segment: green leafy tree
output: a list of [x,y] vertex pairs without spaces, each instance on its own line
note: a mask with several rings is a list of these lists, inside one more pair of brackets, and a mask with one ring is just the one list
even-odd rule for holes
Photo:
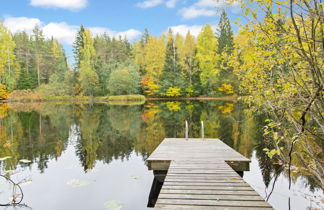
[[110,94],[113,95],[119,95],[134,94],[138,93],[139,83],[139,76],[137,71],[134,67],[126,66],[128,67],[123,67],[120,69],[113,70],[108,81],[107,87]]

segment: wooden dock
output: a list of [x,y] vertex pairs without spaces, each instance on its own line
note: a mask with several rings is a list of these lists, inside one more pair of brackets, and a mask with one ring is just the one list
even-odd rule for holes
[[[257,192],[253,189],[242,179],[243,171],[248,171],[250,160],[240,154],[218,139],[178,139],[165,139],[150,156],[147,160],[149,170],[154,170],[155,175],[164,174],[165,178],[157,200],[154,209],[216,209],[228,210],[237,209],[272,209],[272,207],[259,196]],[[164,171],[168,173],[159,173]]]

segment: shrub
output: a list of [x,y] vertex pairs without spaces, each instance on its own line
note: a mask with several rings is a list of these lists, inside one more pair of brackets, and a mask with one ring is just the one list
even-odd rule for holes
[[12,101],[38,101],[44,99],[44,95],[41,93],[37,91],[33,90],[15,90],[9,94],[8,99]]
[[9,94],[7,90],[6,91],[6,86],[2,84],[0,84],[0,100],[6,100],[7,99]]
[[118,69],[112,72],[108,81],[107,87],[111,95],[121,95],[134,94],[138,93],[138,82],[137,78],[134,78],[130,72],[128,67],[118,70],[120,69]]

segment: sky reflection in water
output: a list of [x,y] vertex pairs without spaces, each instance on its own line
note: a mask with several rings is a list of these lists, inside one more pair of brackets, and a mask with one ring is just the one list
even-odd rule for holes
[[[43,209],[53,210],[62,209],[119,209],[146,209],[153,178],[152,172],[147,170],[145,160],[161,141],[166,137],[184,137],[184,121],[189,120],[190,137],[200,137],[200,120],[205,122],[205,138],[221,138],[229,145],[247,157],[252,158],[251,171],[244,174],[244,178],[263,198],[270,194],[274,179],[274,171],[279,175],[269,201],[276,209],[288,209],[288,199],[290,194],[292,209],[303,209],[319,206],[315,204],[323,197],[323,192],[316,187],[316,182],[311,177],[295,176],[292,191],[288,190],[287,174],[264,155],[262,148],[266,147],[262,141],[262,127],[264,120],[264,116],[253,116],[249,110],[245,110],[242,104],[222,101],[212,102],[151,102],[141,106],[112,106],[101,104],[17,104],[6,106],[0,104],[1,109],[6,109],[0,117],[0,158],[10,156],[11,158],[0,162],[0,170],[1,174],[9,170],[17,170],[12,177],[15,181],[28,180],[22,187],[25,195],[23,202],[34,210]],[[31,160],[33,163],[21,163],[21,159]],[[265,191],[265,183],[269,185]],[[309,190],[315,187],[314,191]]]

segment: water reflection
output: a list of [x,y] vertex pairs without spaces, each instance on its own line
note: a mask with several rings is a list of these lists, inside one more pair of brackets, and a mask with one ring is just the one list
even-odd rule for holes
[[[140,175],[138,168],[144,167],[145,160],[165,137],[184,137],[185,133],[184,121],[189,120],[189,137],[200,137],[200,120],[205,122],[205,138],[212,138],[218,137],[245,156],[257,162],[259,168],[254,173],[260,172],[262,184],[266,187],[267,194],[265,196],[269,197],[272,189],[278,188],[274,181],[287,174],[285,165],[275,158],[271,159],[265,155],[263,148],[271,146],[271,142],[264,141],[262,127],[266,118],[262,115],[256,116],[249,110],[245,109],[243,104],[228,101],[200,102],[182,101],[184,102],[172,101],[168,102],[149,102],[140,106],[118,106],[102,104],[71,104],[67,103],[59,104],[48,103],[36,104],[0,104],[0,158],[11,157],[0,161],[0,173],[3,174],[12,171],[24,169],[29,170],[37,177],[47,174],[54,175],[67,173],[61,168],[52,169],[55,162],[59,162],[69,153],[69,158],[75,159],[73,164],[78,168],[82,168],[83,172],[79,171],[77,175],[81,177],[94,173],[100,167],[108,167],[117,161],[124,166],[140,157],[136,170]],[[305,186],[295,186],[302,191],[313,192],[320,192],[321,181],[315,175],[306,171],[297,171],[292,175],[295,182],[302,178]],[[150,183],[145,191],[149,191],[153,177],[152,175],[144,183]],[[38,188],[37,184],[32,183],[30,193]],[[100,172],[100,176],[107,175],[111,172]],[[32,161],[29,163],[21,163],[22,159]],[[278,199],[269,199],[271,203],[276,203]],[[91,193],[96,193],[99,189],[93,188]],[[139,201],[146,200],[147,193]],[[147,204],[143,201],[140,210]],[[131,208],[132,202],[128,208],[125,204],[126,209],[137,209]],[[297,159],[293,163],[298,166]],[[34,198],[27,200],[32,203]],[[265,192],[264,186],[260,192]],[[280,178],[287,182],[287,178]],[[106,191],[115,191],[108,188]],[[102,184],[108,181],[103,180]],[[249,174],[245,178],[253,175]]]

